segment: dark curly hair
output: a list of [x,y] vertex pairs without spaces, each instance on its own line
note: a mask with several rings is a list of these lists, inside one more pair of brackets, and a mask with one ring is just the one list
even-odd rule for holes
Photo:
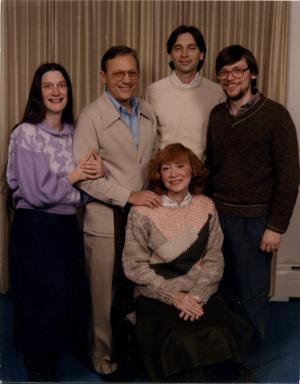
[[163,183],[161,179],[161,168],[164,163],[185,159],[184,160],[188,159],[192,169],[192,178],[189,186],[189,190],[191,194],[197,195],[202,194],[208,177],[208,171],[200,160],[190,149],[179,143],[176,143],[168,145],[163,149],[158,152],[154,158],[150,161],[149,168],[149,189],[158,194],[163,195],[167,190]]

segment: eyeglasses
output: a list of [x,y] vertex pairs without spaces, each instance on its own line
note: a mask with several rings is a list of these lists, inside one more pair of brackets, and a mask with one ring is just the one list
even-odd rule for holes
[[227,80],[229,76],[229,74],[233,75],[231,76],[237,79],[241,78],[244,76],[245,70],[246,72],[249,68],[248,67],[243,69],[241,68],[234,68],[230,71],[225,70],[221,70],[218,74],[218,79],[221,80]]
[[125,77],[127,73],[129,78],[129,79],[133,81],[137,80],[139,76],[139,72],[137,71],[120,71],[112,73],[109,76],[115,81],[123,81]]

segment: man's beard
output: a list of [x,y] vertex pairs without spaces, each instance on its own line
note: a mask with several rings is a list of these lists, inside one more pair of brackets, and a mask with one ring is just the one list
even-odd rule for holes
[[230,96],[226,93],[228,92],[225,92],[229,100],[233,101],[237,101],[244,97],[246,93],[242,90],[240,90],[240,91],[237,95],[233,96]]

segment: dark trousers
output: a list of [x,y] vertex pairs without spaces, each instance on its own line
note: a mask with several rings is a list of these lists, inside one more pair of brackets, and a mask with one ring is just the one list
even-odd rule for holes
[[228,305],[242,314],[248,319],[263,338],[265,333],[265,327],[268,315],[268,295],[270,287],[271,271],[271,253],[264,252],[259,249],[260,240],[265,229],[266,221],[266,217],[254,218],[237,218],[219,214],[220,223],[224,234],[223,252],[225,261],[225,269],[220,288]]
[[59,354],[67,344],[76,354],[82,354],[87,346],[88,336],[89,299],[88,286],[86,275],[83,242],[76,215],[60,215],[24,209],[17,209],[14,215],[10,239],[10,267],[14,309],[14,335],[16,348],[27,356],[37,356],[53,354]]
[[137,369],[137,365],[138,359],[136,341],[134,335],[134,325],[125,317],[135,310],[133,294],[134,290],[134,285],[132,281],[128,280],[124,273],[122,263],[122,254],[125,240],[127,220],[130,208],[128,203],[124,208],[114,207],[114,226],[115,254],[113,280],[113,298],[111,312],[111,322],[115,351],[115,356],[119,369],[124,370],[124,379],[130,380]]

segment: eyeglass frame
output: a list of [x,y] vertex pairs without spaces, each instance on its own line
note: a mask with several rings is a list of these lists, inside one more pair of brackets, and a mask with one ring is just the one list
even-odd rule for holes
[[[217,75],[218,79],[222,81],[225,80],[227,80],[229,76],[230,73],[234,79],[239,79],[244,77],[244,73],[248,70],[250,70],[249,67],[245,67],[247,68],[234,68],[230,71],[224,71],[221,73],[225,74],[226,72],[227,76],[225,78],[221,78],[220,76],[221,70]],[[233,74],[233,71],[237,71],[235,70],[241,71],[241,76],[237,77]]]
[[108,75],[112,80],[117,82],[119,81],[123,81],[127,73],[128,75],[128,76],[131,81],[135,81],[138,80],[140,74],[138,70],[130,70],[128,71],[119,71],[112,73]]

